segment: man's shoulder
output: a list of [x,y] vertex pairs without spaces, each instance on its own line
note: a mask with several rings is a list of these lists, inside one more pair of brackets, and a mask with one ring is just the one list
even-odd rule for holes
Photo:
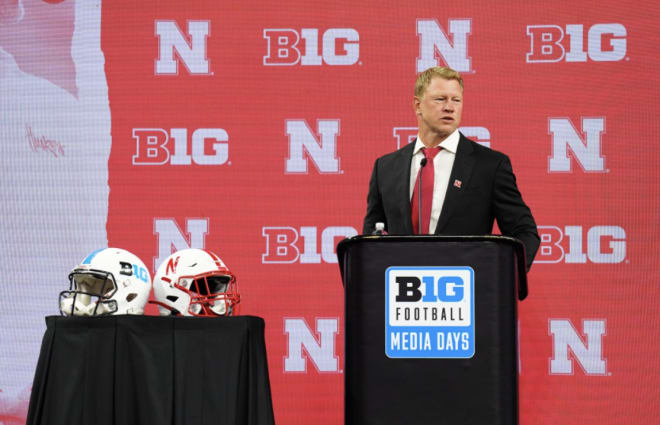
[[412,153],[414,149],[414,142],[412,142],[395,151],[388,153],[377,158],[376,162],[382,165],[390,164],[399,160],[402,158],[412,158]]
[[482,145],[462,135],[459,141],[458,153],[464,151],[476,156],[481,159],[493,161],[500,161],[508,159],[508,156],[502,152],[498,151]]

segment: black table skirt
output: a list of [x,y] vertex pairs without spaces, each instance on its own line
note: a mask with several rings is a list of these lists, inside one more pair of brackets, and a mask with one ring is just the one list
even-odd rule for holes
[[47,326],[35,375],[26,425],[128,425],[132,424],[155,425],[193,425],[198,424],[265,425],[274,424],[273,412],[264,338],[264,322],[262,318],[248,316],[211,318],[197,318],[142,316],[118,316],[85,318],[52,316],[46,318]]

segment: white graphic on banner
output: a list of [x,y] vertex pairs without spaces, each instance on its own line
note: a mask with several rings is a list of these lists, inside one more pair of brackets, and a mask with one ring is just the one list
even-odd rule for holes
[[[491,137],[490,132],[486,127],[469,126],[467,127],[459,127],[459,131],[466,137],[486,147],[491,148]],[[397,141],[396,148],[399,149],[407,144],[414,142],[418,134],[418,127],[393,127],[393,135]]]
[[[586,232],[587,252],[583,250],[584,231],[582,226],[565,226],[563,230],[555,226],[538,226],[538,231],[540,238],[540,245],[534,263],[557,263],[561,262],[586,264],[588,260],[593,263],[601,263],[614,264],[623,262],[626,258],[626,232],[621,226],[593,226]],[[564,243],[565,238],[569,241]]]
[[549,132],[552,136],[552,154],[549,158],[548,172],[572,172],[572,163],[568,155],[569,149],[584,172],[605,172],[605,159],[602,153],[602,135],[605,131],[605,118],[600,116],[595,118],[582,118],[582,131],[585,135],[584,140],[569,118],[549,118]]
[[319,135],[318,139],[305,120],[299,119],[286,120],[285,128],[289,141],[289,153],[285,163],[285,173],[308,174],[308,159],[311,159],[319,173],[340,173],[339,160],[337,153],[337,137],[340,133],[340,119],[317,119],[317,131]]
[[[468,72],[472,71],[471,60],[467,53],[468,49],[467,39],[471,31],[471,19],[449,19],[449,32],[453,37],[453,44],[443,29],[435,19],[419,19],[417,22],[417,34],[419,38],[420,53],[416,63],[416,71],[419,73],[431,67],[440,66],[447,66],[459,72]],[[444,59],[444,63],[440,62],[437,53]]]
[[[297,64],[304,65],[319,66],[323,64],[338,66],[348,66],[358,63],[359,57],[359,34],[357,30],[350,28],[331,28],[323,32],[321,48],[319,55],[319,30],[315,28],[303,28],[300,32],[289,28],[281,28],[279,29],[263,29],[263,36],[267,43],[267,53],[263,58],[263,64],[267,66],[292,66]],[[341,42],[340,48],[336,45]],[[304,42],[300,43],[301,37]]]
[[[111,144],[109,102],[104,68],[105,60],[100,46],[101,6],[98,1],[79,1],[53,5],[43,4],[39,15],[35,6],[26,7],[24,13],[15,13],[21,1],[0,4],[0,167],[2,219],[0,223],[0,271],[3,280],[0,290],[0,409],[9,409],[13,402],[21,403],[31,385],[44,330],[44,316],[58,314],[58,293],[68,288],[68,273],[90,252],[107,245],[106,228],[108,205],[108,161]],[[57,60],[73,59],[70,74],[68,68],[43,57],[40,45],[17,36],[25,32],[23,25],[29,26],[29,31],[40,31],[34,37],[48,43],[54,27],[65,39],[69,33],[70,43],[64,45]],[[55,80],[71,81],[71,86],[65,89],[48,79],[25,72],[17,65],[26,57],[33,58],[29,65],[42,75],[53,75]],[[61,21],[44,12],[51,7],[69,8],[71,14]]]
[[186,230],[184,234],[174,218],[154,218],[154,233],[157,237],[158,251],[158,256],[154,257],[153,270],[155,272],[160,264],[167,259],[170,255],[179,250],[192,248],[205,249],[205,237],[209,229],[209,218],[190,218],[186,219]]
[[550,375],[574,375],[573,362],[577,363],[586,375],[603,375],[607,374],[606,360],[603,356],[602,341],[606,331],[606,323],[605,319],[595,320],[583,320],[583,328],[582,332],[586,337],[586,342],[576,330],[570,320],[564,319],[549,319],[549,331],[553,341],[553,356],[550,360]]
[[[188,141],[188,130],[184,128],[172,128],[169,133],[163,128],[133,128],[132,136],[136,143],[136,149],[132,159],[132,165],[163,165],[169,163],[173,165],[190,165],[194,163],[198,165],[222,165],[228,163],[229,153],[229,136],[223,128],[197,128],[192,133],[192,155],[189,154]],[[206,154],[207,144],[212,148],[214,154]],[[170,140],[174,140],[173,147],[169,144]]]
[[[266,240],[266,250],[262,257],[262,264],[287,264],[299,262],[305,264],[320,264],[322,261],[326,263],[337,263],[337,258],[335,250],[336,245],[340,239],[349,238],[358,234],[355,228],[348,226],[330,226],[323,229],[321,233],[321,253],[318,252],[318,228],[314,226],[301,226],[299,232],[296,228],[285,226],[279,227],[262,227],[262,235]],[[298,240],[302,238],[302,245]]]
[[[317,318],[315,331],[311,330],[304,318],[285,318],[284,331],[287,336],[288,353],[284,360],[284,372],[307,372],[307,360],[310,360],[318,372],[338,372],[339,357],[336,351],[336,340],[338,332],[338,318]],[[304,351],[307,355],[303,357]]]
[[187,35],[183,34],[175,21],[155,20],[155,33],[158,38],[158,58],[155,62],[155,75],[179,75],[178,58],[182,63],[190,75],[208,75],[210,71],[210,66],[207,54],[207,39],[210,34],[210,21],[188,21]]
[[[587,57],[594,61],[619,61],[625,58],[627,51],[627,29],[620,23],[609,23],[605,24],[595,24],[589,28],[587,38],[587,53],[584,49],[584,25],[566,25],[566,31],[557,25],[528,25],[526,33],[530,40],[530,50],[526,55],[526,62],[533,63],[559,62],[563,60],[567,62],[587,62]],[[567,50],[564,40],[566,33],[570,39]],[[602,41],[607,38],[609,39],[608,45],[604,46]]]

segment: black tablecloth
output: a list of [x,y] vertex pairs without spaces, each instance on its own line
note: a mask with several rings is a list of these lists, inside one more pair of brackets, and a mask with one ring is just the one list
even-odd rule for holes
[[248,316],[209,318],[157,317],[153,316],[118,316],[85,318],[52,316],[46,318],[47,326],[36,371],[28,415],[27,424],[68,425],[189,425],[202,424],[263,425],[274,424],[274,420],[264,340],[264,322],[262,318]]

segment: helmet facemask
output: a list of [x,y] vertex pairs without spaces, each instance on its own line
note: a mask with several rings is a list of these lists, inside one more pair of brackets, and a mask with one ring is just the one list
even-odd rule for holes
[[188,310],[191,315],[198,316],[230,316],[235,313],[233,307],[239,300],[235,286],[235,277],[230,274],[221,274],[217,272],[211,272],[194,276],[185,276],[181,277],[175,286],[184,291],[190,296],[190,302]]
[[60,294],[60,310],[63,315],[70,316],[94,316],[112,314],[118,310],[117,302],[111,298],[117,290],[116,282],[112,273],[99,270],[84,270],[76,269],[69,275],[70,287],[69,291],[62,291]]

